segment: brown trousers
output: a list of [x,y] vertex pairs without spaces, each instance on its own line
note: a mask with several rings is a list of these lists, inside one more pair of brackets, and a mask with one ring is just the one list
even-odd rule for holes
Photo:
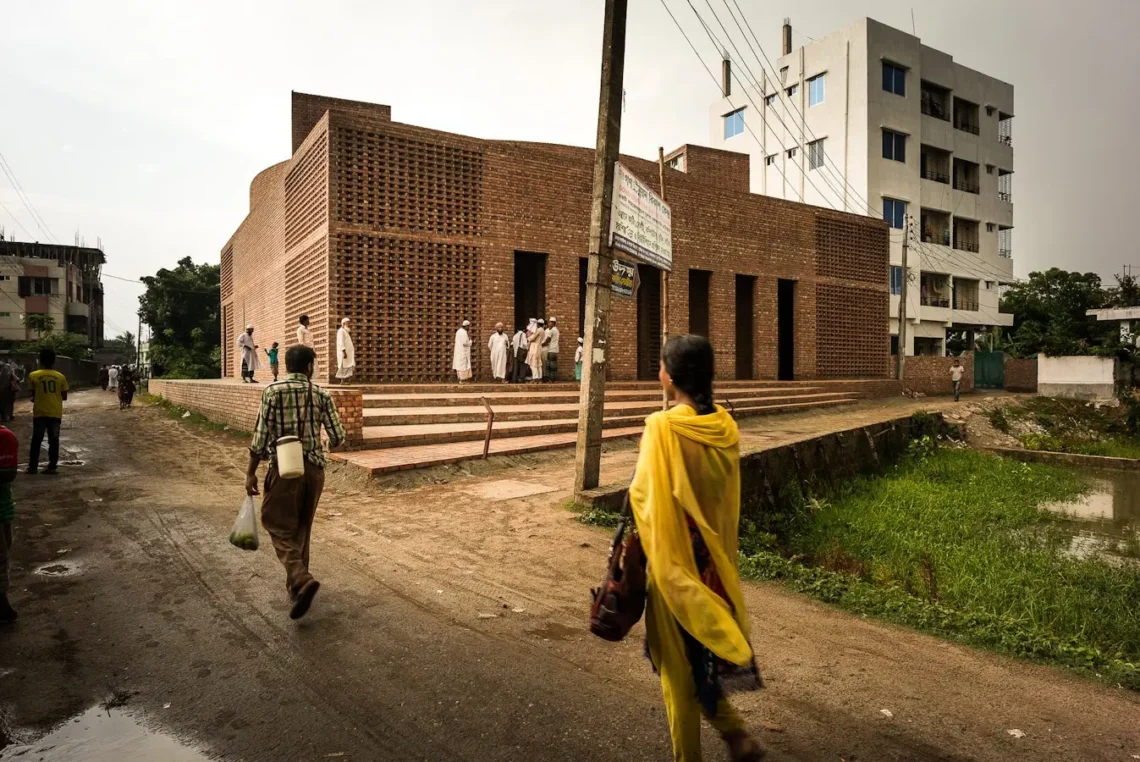
[[317,505],[323,490],[325,476],[322,468],[306,460],[304,476],[292,479],[284,479],[279,476],[275,464],[271,467],[265,479],[262,506],[262,524],[269,535],[278,557],[285,569],[287,577],[287,587],[291,595],[295,595],[303,585],[313,578],[308,569],[311,531]]

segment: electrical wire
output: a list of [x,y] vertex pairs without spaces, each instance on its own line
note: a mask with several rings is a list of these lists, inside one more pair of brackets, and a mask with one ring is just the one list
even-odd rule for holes
[[17,194],[39,229],[54,243],[59,244],[59,240],[54,235],[32,203],[16,177],[15,172],[0,151],[0,168],[9,180]]

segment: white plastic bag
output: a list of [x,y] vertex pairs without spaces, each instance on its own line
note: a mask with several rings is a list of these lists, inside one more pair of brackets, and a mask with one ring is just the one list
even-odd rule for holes
[[254,497],[247,495],[244,500],[229,536],[229,542],[240,549],[255,551],[259,548],[259,539]]

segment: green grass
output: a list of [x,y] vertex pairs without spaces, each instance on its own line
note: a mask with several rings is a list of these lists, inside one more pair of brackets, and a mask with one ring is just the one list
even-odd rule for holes
[[1109,437],[1095,441],[1083,441],[1046,434],[1024,434],[1018,439],[1026,449],[1034,450],[1120,458],[1140,459],[1140,441],[1127,437]]
[[1095,559],[1076,560],[1063,554],[1068,538],[1060,524],[1038,509],[1044,502],[1074,498],[1088,488],[1075,472],[1043,465],[1017,463],[972,450],[932,449],[920,444],[918,452],[880,476],[859,478],[822,499],[796,509],[798,519],[776,553],[745,538],[742,568],[752,578],[782,579],[803,591],[862,614],[873,615],[980,646],[1090,671],[1140,691],[1140,568],[1115,565]]

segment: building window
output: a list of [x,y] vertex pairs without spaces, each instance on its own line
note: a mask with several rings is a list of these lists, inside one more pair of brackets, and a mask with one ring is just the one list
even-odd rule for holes
[[10,312],[0,312],[0,318],[4,318],[12,316]]
[[992,106],[986,106],[986,115],[990,117],[992,117],[993,116],[995,112],[995,108]]
[[903,67],[884,61],[882,65],[883,79],[883,90],[901,96],[905,96],[905,79],[906,71]]
[[787,157],[790,159],[795,158],[797,152],[797,148],[793,147],[793,148],[787,150]]
[[765,166],[771,166],[775,164],[777,158],[777,154],[772,154],[765,157]]
[[906,141],[907,135],[886,129],[882,129],[883,158],[906,163]]
[[764,100],[767,106],[772,106],[776,103],[777,94],[772,93],[766,96]]
[[796,96],[798,92],[798,85],[794,85],[786,89],[786,93],[789,98]]
[[890,266],[890,291],[891,295],[902,295],[903,275],[902,268],[897,266]]
[[728,139],[744,132],[744,107],[724,116],[724,138]]
[[44,277],[19,276],[18,285],[19,296],[24,297],[42,295],[50,295],[58,293],[58,288],[54,285],[59,279]]
[[995,229],[995,227],[994,223],[986,223],[986,229],[988,233],[993,233]]
[[992,165],[987,164],[986,167],[986,173],[991,176],[994,172],[995,167]]
[[823,73],[808,80],[809,92],[809,106],[815,106],[824,102],[825,92],[825,79]]
[[11,275],[0,275],[0,281],[11,281],[12,277]]
[[824,145],[825,139],[821,138],[808,144],[807,146],[809,154],[809,169],[816,169],[822,167],[825,160]]
[[890,227],[897,229],[903,229],[905,226],[905,219],[907,206],[907,202],[888,198],[883,198],[883,217],[888,223]]
[[985,289],[988,290],[993,290],[994,285],[994,281],[990,281],[989,280],[985,281]]

